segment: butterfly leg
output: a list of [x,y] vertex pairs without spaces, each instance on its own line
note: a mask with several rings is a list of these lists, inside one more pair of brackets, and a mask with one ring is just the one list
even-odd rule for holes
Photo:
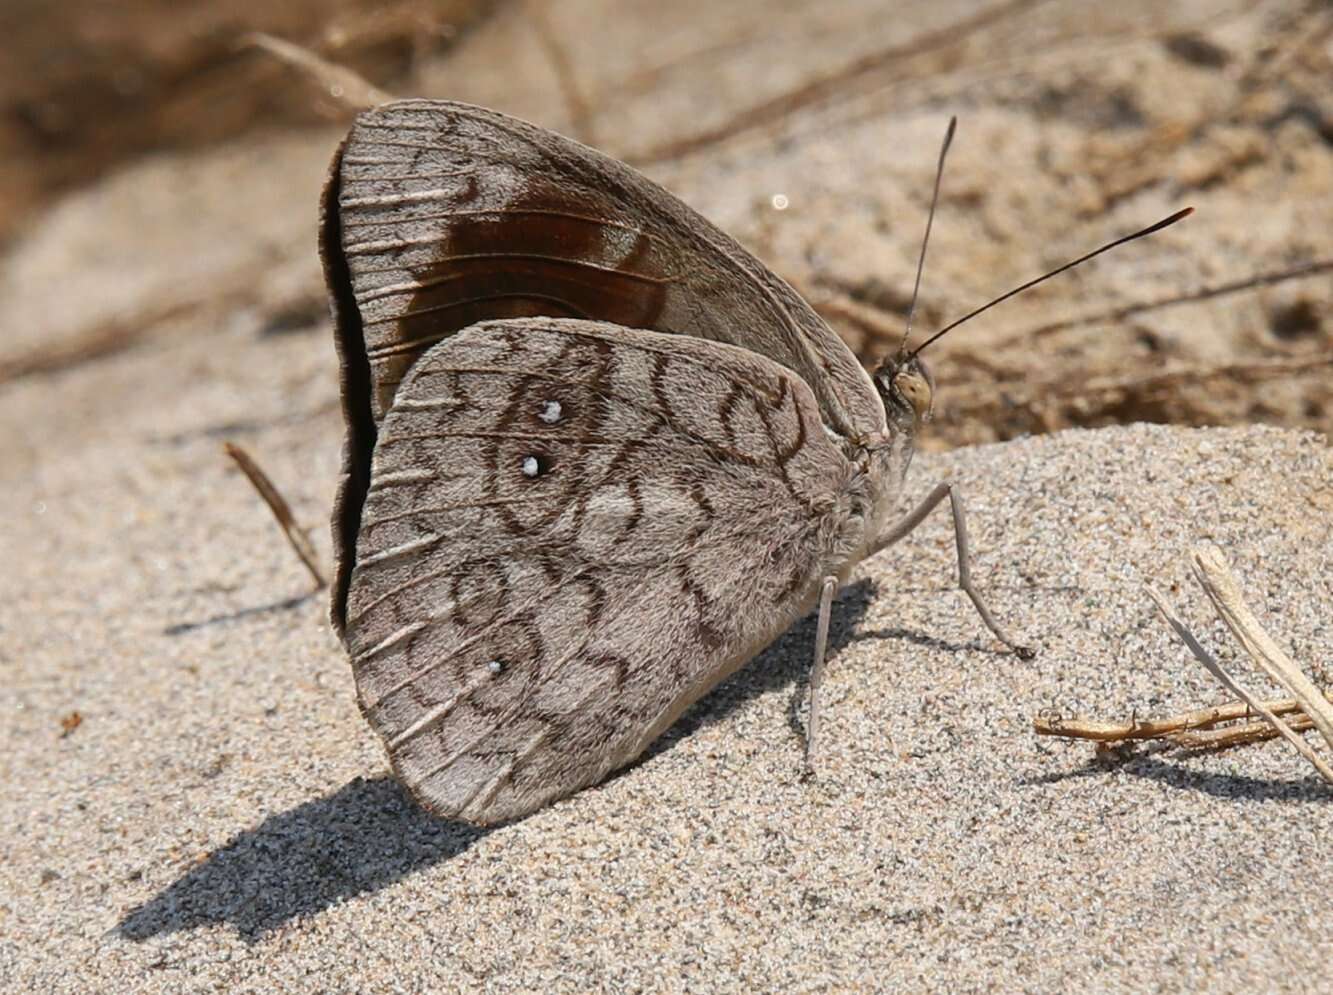
[[810,676],[810,703],[806,742],[805,763],[807,773],[813,773],[813,763],[818,722],[818,708],[819,692],[824,668],[832,601],[837,588],[837,577],[829,576],[824,578],[820,596],[814,661]]
[[914,530],[947,495],[950,501],[954,525],[959,573],[959,586],[970,598],[985,624],[999,640],[1009,647],[1022,659],[1032,659],[1037,654],[1034,649],[1020,644],[1007,634],[994,617],[972,581],[970,547],[961,492],[956,485],[946,481],[937,484],[921,503],[892,526],[882,535],[867,555],[873,555],[896,542]]

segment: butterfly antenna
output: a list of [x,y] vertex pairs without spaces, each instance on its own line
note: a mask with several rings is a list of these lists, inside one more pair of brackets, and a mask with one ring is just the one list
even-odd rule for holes
[[914,357],[949,331],[1019,293],[1051,278],[1118,246],[1159,231],[1183,219],[1193,213],[1194,208],[1187,207],[1148,227],[1116,239],[1074,260],[1023,284],[996,298],[942,328],[911,353]]
[[956,129],[957,116],[951,116],[940,152],[925,232],[920,252],[913,291],[905,325],[905,331],[899,352],[904,350],[910,337],[913,319],[917,305],[927,248],[940,191],[944,162]]

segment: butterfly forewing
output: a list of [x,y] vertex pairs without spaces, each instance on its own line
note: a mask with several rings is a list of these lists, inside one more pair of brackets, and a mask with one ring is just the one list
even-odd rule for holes
[[770,360],[729,346],[578,320],[520,319],[473,325],[426,351],[406,377],[380,428],[359,536],[346,628],[362,709],[385,741],[396,771],[418,798],[435,811],[487,824],[515,816],[597,781],[638,754],[686,705],[750,657],[807,609],[833,550],[846,550],[860,538],[846,496],[851,469],[821,425],[818,407],[805,382]]
[[334,518],[340,561],[333,608],[335,625],[342,625],[350,548],[366,490],[376,430],[409,370],[425,351],[471,324],[487,319],[542,316],[592,319],[729,343],[761,354],[795,372],[810,385],[821,421],[843,437],[865,436],[884,429],[883,409],[867,376],[840,340],[798,295],[741,247],[669,193],[621,163],[558,135],[495,112],[456,103],[416,100],[388,104],[360,116],[339,155],[326,193],[323,250],[335,304],[348,424],[345,476]]

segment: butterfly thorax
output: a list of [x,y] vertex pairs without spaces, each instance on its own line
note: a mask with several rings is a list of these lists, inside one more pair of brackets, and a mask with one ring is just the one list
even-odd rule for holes
[[864,548],[870,547],[894,515],[902,495],[905,478],[915,449],[915,439],[921,425],[931,417],[934,388],[933,378],[923,362],[915,356],[902,351],[883,360],[871,378],[885,408],[885,431],[863,442],[860,461],[864,469],[867,509]]

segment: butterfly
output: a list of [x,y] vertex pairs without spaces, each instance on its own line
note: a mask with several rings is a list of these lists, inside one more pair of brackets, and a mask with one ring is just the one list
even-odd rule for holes
[[[859,561],[901,537],[947,496],[953,500],[962,582],[993,633],[1017,650],[970,583],[961,500],[946,482],[905,518],[894,518],[919,429],[931,414],[935,384],[920,357],[901,348],[868,373],[833,331],[789,285],[684,203],[628,166],[562,136],[494,111],[452,102],[404,99],[361,114],[334,158],[322,205],[321,250],[334,318],[346,435],[332,526],[337,563],[330,618],[350,657],[361,711],[385,744],[395,775],[430,812],[484,826],[511,820],[596,783],[634,759],[688,707],[818,605],[820,611],[813,687],[822,668],[831,601]],[[817,711],[813,696],[808,743],[814,740]]]

